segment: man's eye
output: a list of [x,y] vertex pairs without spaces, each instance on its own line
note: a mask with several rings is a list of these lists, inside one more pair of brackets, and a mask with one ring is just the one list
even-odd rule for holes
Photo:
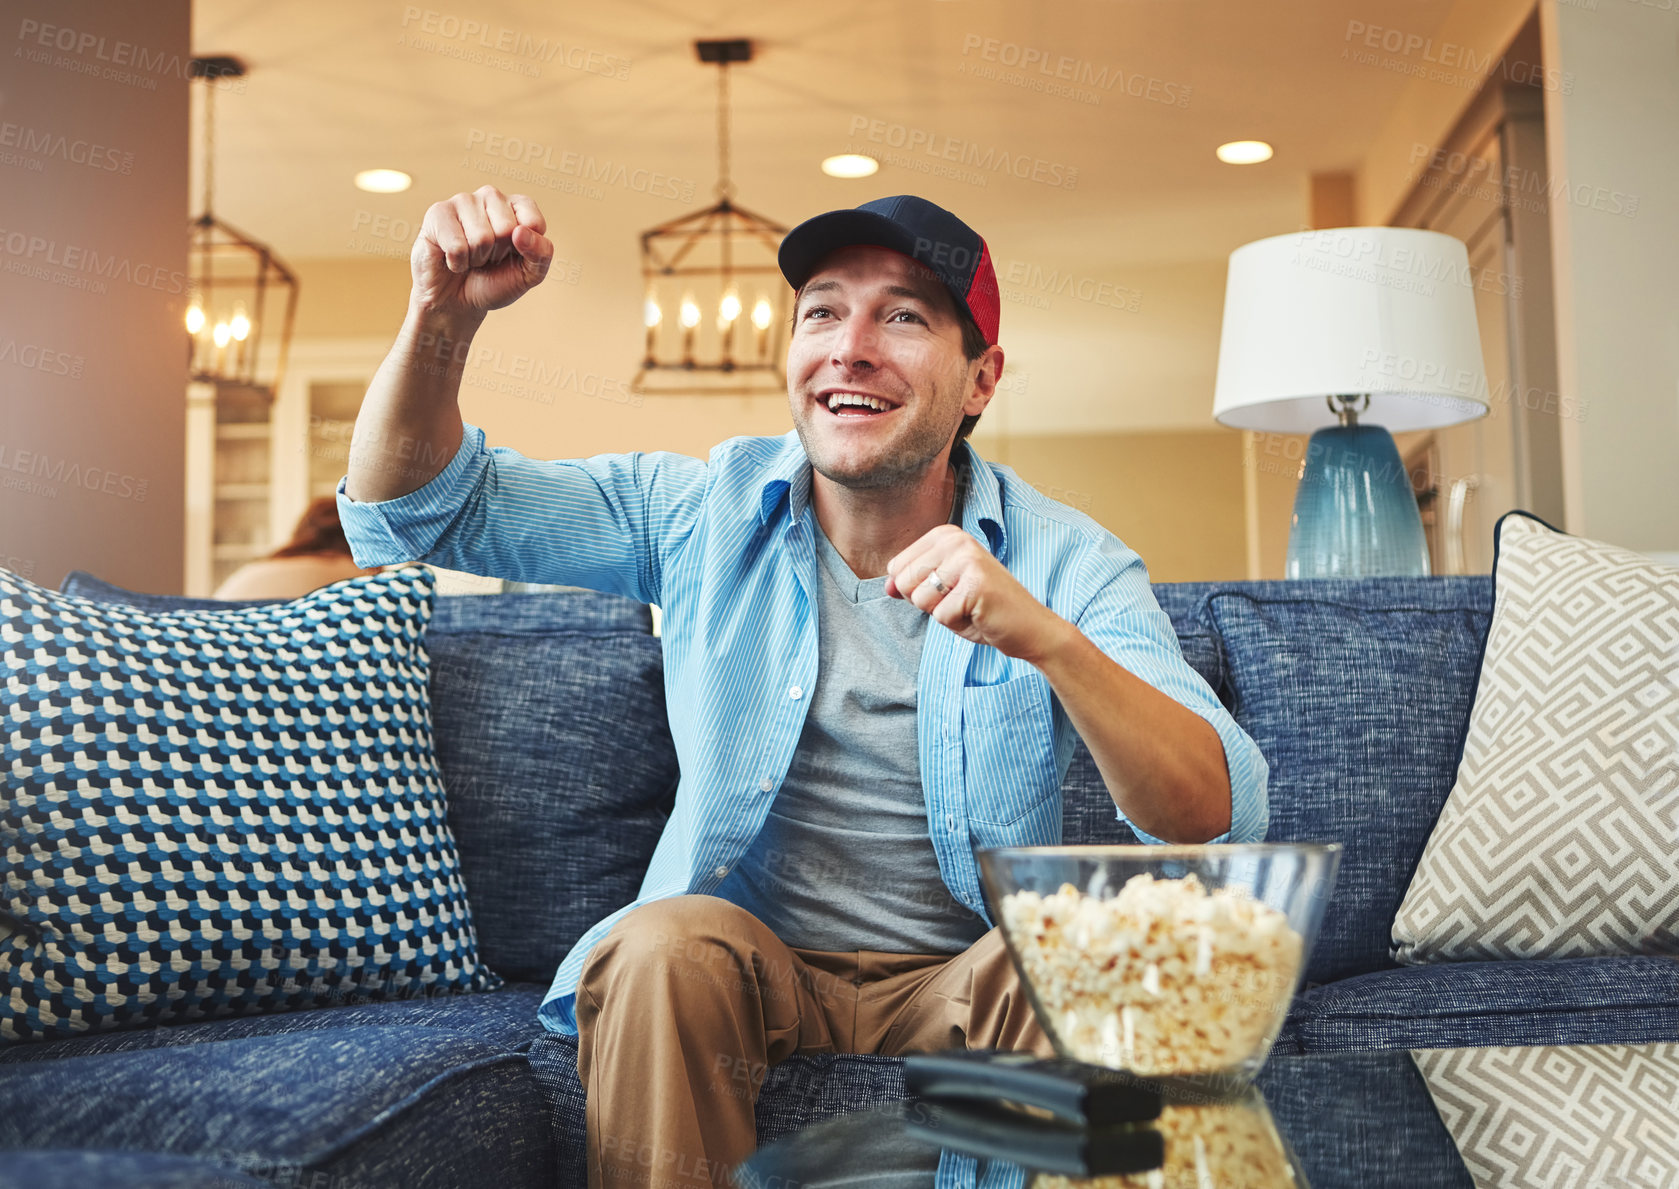
[[826,314],[830,312],[827,307],[818,306],[814,306],[807,309],[802,317],[809,319],[818,314]]
[[925,321],[918,314],[910,310],[900,310],[893,313],[892,318],[896,318],[900,316],[904,316],[918,322]]

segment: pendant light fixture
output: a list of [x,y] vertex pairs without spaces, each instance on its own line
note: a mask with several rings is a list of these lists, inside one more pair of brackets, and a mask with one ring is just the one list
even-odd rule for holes
[[202,213],[192,220],[188,264],[191,293],[185,320],[188,339],[191,380],[258,390],[271,402],[280,383],[291,336],[298,292],[296,277],[268,246],[226,223],[213,213],[215,101],[219,80],[244,76],[246,67],[238,58],[215,56],[192,59],[192,78],[203,80],[205,97],[203,169],[204,192]]
[[699,61],[718,66],[718,177],[715,204],[641,233],[641,255],[645,292],[642,312],[645,341],[644,358],[631,387],[646,395],[731,395],[786,394],[783,366],[791,293],[776,263],[776,253],[787,228],[738,205],[730,172],[729,66],[752,60],[752,43],[745,39],[695,41]]

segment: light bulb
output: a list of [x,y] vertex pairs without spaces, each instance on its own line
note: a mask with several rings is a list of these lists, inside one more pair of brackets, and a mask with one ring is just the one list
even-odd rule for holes
[[251,329],[251,323],[242,305],[237,308],[229,326],[231,334],[234,339],[242,342],[246,340]]
[[206,317],[202,307],[195,299],[186,312],[185,317],[185,325],[189,334],[196,335],[204,328]]
[[859,154],[841,154],[825,158],[821,164],[821,169],[827,175],[838,178],[859,178],[873,175],[879,168],[878,160],[870,156]]
[[379,168],[360,171],[354,176],[354,183],[359,190],[375,193],[398,193],[408,190],[412,183],[412,176],[400,170]]
[[701,316],[700,309],[691,296],[684,296],[681,303],[680,312],[680,318],[682,326],[687,329],[693,329],[699,324]]
[[218,322],[215,326],[213,332],[214,343],[219,348],[225,348],[231,338],[231,328],[227,322]]
[[1220,161],[1231,164],[1256,164],[1269,160],[1273,155],[1272,147],[1266,142],[1254,140],[1228,142],[1217,147],[1215,153]]
[[650,329],[658,326],[662,320],[662,312],[656,299],[650,296],[644,302],[644,325]]
[[752,309],[751,318],[753,325],[760,331],[767,329],[772,319],[772,308],[767,298],[760,296]]
[[731,291],[725,294],[720,302],[719,311],[720,322],[725,325],[732,324],[739,316],[741,312],[741,303],[738,295]]

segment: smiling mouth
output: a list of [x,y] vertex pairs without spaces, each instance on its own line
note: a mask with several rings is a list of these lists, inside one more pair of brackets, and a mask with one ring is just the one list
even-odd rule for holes
[[838,419],[860,420],[878,417],[888,414],[898,407],[868,395],[840,392],[817,397],[817,403]]

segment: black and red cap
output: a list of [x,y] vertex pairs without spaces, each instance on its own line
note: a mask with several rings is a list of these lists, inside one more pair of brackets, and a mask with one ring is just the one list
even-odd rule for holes
[[861,244],[881,246],[911,258],[935,274],[959,304],[969,311],[988,344],[997,344],[1000,307],[998,285],[987,243],[954,214],[919,196],[899,195],[869,201],[855,208],[831,211],[808,219],[790,230],[779,245],[778,264],[785,278],[796,290],[808,280],[823,257],[839,248]]

